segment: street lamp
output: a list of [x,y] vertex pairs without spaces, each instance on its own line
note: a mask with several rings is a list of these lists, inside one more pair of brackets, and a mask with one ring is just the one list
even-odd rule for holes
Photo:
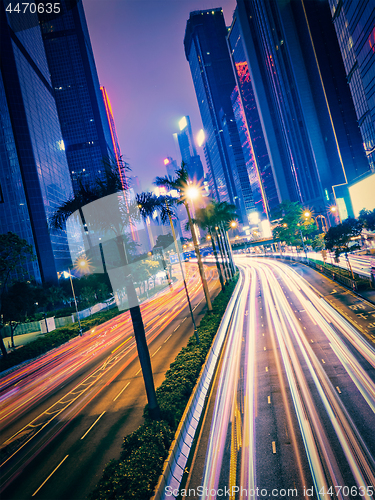
[[198,267],[201,278],[202,283],[207,305],[209,313],[212,311],[212,305],[208,287],[205,275],[202,261],[200,253],[197,239],[194,226],[191,218],[190,211],[187,199],[189,198],[192,200],[197,198],[200,193],[198,187],[193,185],[188,185],[183,191],[184,200],[183,202],[185,206],[187,212],[189,225],[198,262]]
[[301,229],[299,222],[297,225],[299,229],[301,239],[302,243],[306,258],[307,260],[307,252],[303,238],[303,237]]
[[70,279],[71,286],[76,309],[77,317],[79,325],[80,336],[84,335],[83,334],[80,320],[79,315],[77,304],[76,297],[73,285],[71,272],[70,268],[68,268],[68,272]]
[[[171,226],[173,239],[174,239],[175,247],[178,258],[181,273],[183,280],[186,295],[188,303],[192,321],[194,329],[194,332],[196,339],[198,345],[200,342],[198,333],[191,304],[189,295],[186,281],[182,265],[181,257],[177,242],[176,235],[172,218],[167,201],[165,201],[168,213],[169,221]],[[186,248],[186,245],[183,245],[183,248]]]

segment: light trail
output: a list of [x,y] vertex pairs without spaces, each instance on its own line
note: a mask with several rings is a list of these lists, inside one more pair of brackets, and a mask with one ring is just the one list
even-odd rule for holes
[[[375,350],[355,328],[329,304],[316,294],[307,281],[285,264],[272,260],[240,259],[236,262],[242,273],[242,289],[229,330],[219,378],[202,482],[204,493],[226,486],[231,488],[235,485],[249,492],[261,487],[257,466],[265,458],[256,454],[258,434],[257,429],[261,423],[257,418],[257,391],[262,377],[268,377],[270,364],[275,366],[281,394],[281,399],[293,450],[292,462],[299,474],[300,486],[309,487],[304,463],[308,465],[317,498],[326,498],[327,491],[333,491],[338,498],[345,499],[344,491],[334,487],[341,485],[350,485],[366,499],[372,498],[371,489],[375,483],[374,439],[371,430],[362,436],[357,424],[375,417]],[[328,371],[332,365],[344,368],[340,372],[340,387],[347,387],[344,400],[339,385],[331,383]],[[257,357],[263,351],[268,360],[260,373],[256,373]],[[361,406],[344,406],[349,397],[362,400]],[[273,454],[286,453],[285,449],[279,450],[274,439],[269,443]],[[321,341],[325,347],[324,355],[318,355]],[[297,421],[299,429],[293,429],[293,421]],[[229,498],[240,498],[231,492]],[[223,460],[224,449],[229,459]],[[268,404],[275,405],[269,395]],[[202,498],[216,498],[211,495]],[[287,398],[290,390],[291,400]]]
[[[4,376],[0,386],[0,421],[3,430],[27,412],[77,376],[88,364],[101,356],[106,356],[100,365],[88,372],[74,388],[61,395],[55,403],[49,405],[28,423],[24,424],[14,433],[7,436],[2,432],[4,442],[0,446],[2,455],[1,466],[10,470],[2,477],[8,486],[16,470],[22,463],[21,456],[25,455],[25,451],[17,458],[20,451],[30,448],[31,442],[36,440],[41,445],[33,444],[34,457],[46,439],[52,439],[65,426],[95,397],[125,369],[137,356],[130,314],[126,312],[80,337],[74,339],[24,366]],[[146,339],[148,344],[154,341],[174,319],[182,313],[186,306],[184,287],[176,281],[173,290],[167,289],[141,306],[144,321],[149,325],[146,329]],[[189,274],[188,286],[191,299],[197,301],[202,294],[202,286],[197,280],[197,269]],[[207,268],[206,273],[211,288],[217,285],[217,274],[215,269]],[[98,381],[107,374],[111,377],[104,385]],[[116,400],[129,384],[114,398]],[[114,370],[116,365],[117,370],[113,375],[109,375]],[[160,347],[155,350],[154,355],[159,351]]]

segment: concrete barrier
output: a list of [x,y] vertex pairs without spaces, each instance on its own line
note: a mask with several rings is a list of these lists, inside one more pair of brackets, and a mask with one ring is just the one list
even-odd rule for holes
[[241,273],[237,284],[223,317],[209,352],[205,363],[201,371],[196,385],[190,398],[180,423],[176,432],[167,458],[164,463],[162,475],[160,477],[152,500],[163,500],[177,497],[166,495],[165,488],[169,486],[174,490],[179,488],[199,423],[207,396],[216,370],[217,364],[231,320],[236,301],[239,293],[242,287],[244,277]]

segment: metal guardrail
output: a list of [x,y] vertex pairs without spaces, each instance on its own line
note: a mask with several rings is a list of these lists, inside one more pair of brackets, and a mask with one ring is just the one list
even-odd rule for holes
[[203,410],[206,398],[210,388],[215,372],[217,364],[228,330],[237,298],[240,291],[243,280],[243,276],[240,272],[240,278],[233,293],[223,317],[205,363],[201,370],[197,383],[190,398],[177,430],[167,458],[164,463],[162,475],[160,477],[152,500],[161,500],[175,498],[173,495],[166,496],[166,489],[168,486],[173,490],[179,489],[195,436]]
[[[272,257],[280,259],[293,261],[302,263],[317,270],[328,277],[342,284],[351,290],[355,291],[372,288],[371,284],[371,280],[364,277],[362,278],[358,278],[354,280],[345,276],[340,273],[340,269],[337,265],[337,272],[334,271],[327,268],[322,264],[318,264],[305,257],[298,257],[287,255],[275,255]],[[271,256],[267,256],[268,258]]]

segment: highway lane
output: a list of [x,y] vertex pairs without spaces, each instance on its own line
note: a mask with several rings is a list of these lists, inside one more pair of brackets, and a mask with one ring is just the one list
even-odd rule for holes
[[[371,262],[374,260],[374,256],[366,255],[348,254],[348,258],[353,271],[354,272],[365,277],[370,278],[371,274]],[[342,254],[339,258],[339,262],[336,263],[334,260],[334,255],[327,251],[327,258],[326,260],[327,264],[330,264],[338,266],[350,272],[345,255]],[[316,260],[323,262],[323,258],[320,252],[307,252],[307,256],[311,259]],[[287,252],[283,255],[288,255],[295,256],[297,253]],[[304,257],[305,256],[304,252],[300,252],[299,255]]]
[[305,497],[307,489],[316,498],[328,498],[330,493],[334,493],[333,498],[373,498],[375,481],[375,440],[373,430],[375,422],[375,349],[356,328],[320,297],[292,267],[277,261],[264,259],[236,258],[243,275],[242,296],[237,306],[221,363],[212,418],[203,428],[196,456],[205,452],[206,459],[203,473],[195,468],[193,459],[192,470],[187,480],[186,488],[196,489],[199,485],[203,486],[204,496],[190,495],[189,498],[219,498],[226,486],[231,493],[224,498],[247,498],[236,493],[236,488],[244,488],[249,496],[270,496],[274,493],[284,496]]
[[[26,366],[9,374],[1,379],[0,414],[2,429],[2,489],[1,498],[31,498],[33,493],[40,498],[84,498],[100,477],[105,463],[120,454],[122,437],[136,428],[142,420],[142,412],[146,399],[129,314],[125,313],[89,333],[58,348]],[[185,292],[181,283],[175,283],[172,291],[168,290],[141,306],[146,328],[146,337],[149,345],[156,385],[160,384],[170,363],[192,333],[192,327],[186,304]],[[188,264],[190,271],[188,278],[189,291],[198,321],[205,305],[196,267]],[[212,293],[217,293],[218,287],[216,268],[207,268],[207,276]],[[65,474],[60,478],[57,473],[61,469]],[[58,466],[47,483],[43,483]],[[90,474],[84,467],[90,463]],[[100,436],[98,446],[92,445]],[[102,455],[96,456],[99,448]],[[78,458],[71,459],[78,452]]]

